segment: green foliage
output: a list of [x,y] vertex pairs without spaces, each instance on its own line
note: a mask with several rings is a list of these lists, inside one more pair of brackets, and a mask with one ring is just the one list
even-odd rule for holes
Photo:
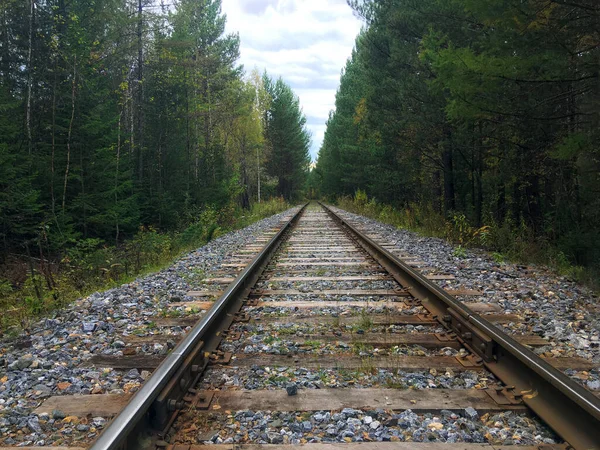
[[364,190],[358,189],[355,194],[354,199],[355,204],[359,207],[364,207],[367,205],[368,199],[367,195]]
[[[388,205],[382,205],[361,195],[351,198],[342,196],[337,203],[339,207],[348,211],[363,215],[400,228],[415,231],[429,236],[442,237],[457,245],[452,252],[452,257],[467,258],[466,247],[479,247],[490,251],[492,259],[498,264],[503,264],[508,260],[524,263],[536,263],[549,265],[559,273],[571,279],[583,282],[594,288],[598,288],[598,270],[595,266],[587,267],[572,263],[572,257],[568,257],[563,248],[571,248],[576,244],[572,242],[565,243],[563,247],[535,238],[534,232],[523,222],[518,226],[509,220],[501,224],[494,223],[480,227],[472,227],[463,215],[457,214],[450,219],[445,220],[430,210],[420,210],[415,214],[413,209],[400,211]],[[427,218],[428,213],[434,216]]]
[[[52,269],[55,286],[51,289],[44,288],[48,280],[41,273],[40,267],[36,267],[33,277],[29,275],[16,290],[8,280],[0,279],[0,306],[5,312],[0,318],[0,331],[11,326],[25,327],[29,321],[88,293],[127,282],[135,277],[161,268],[171,263],[173,259],[185,252],[197,248],[216,236],[222,230],[215,224],[222,223],[231,223],[230,229],[240,228],[289,208],[291,206],[280,198],[254,204],[250,212],[241,208],[231,211],[226,209],[220,211],[210,208],[200,213],[197,221],[181,233],[161,233],[152,228],[141,228],[133,239],[120,246],[109,246],[100,239],[94,238],[79,240],[74,246],[69,248],[60,264]],[[191,270],[187,281],[194,283],[205,277],[202,270]]]
[[489,226],[485,226],[477,228],[470,225],[467,218],[464,214],[454,214],[449,221],[447,221],[445,237],[452,242],[458,243],[459,247],[473,243],[478,241],[482,243],[485,241],[489,240],[490,228]]
[[505,257],[502,253],[498,252],[492,252],[491,257],[492,255],[493,260],[499,265],[504,264],[505,260]]
[[270,156],[268,162],[267,168],[270,175],[277,178],[277,195],[289,200],[298,198],[301,190],[304,186],[308,176],[310,135],[306,128],[306,119],[300,107],[299,100],[290,87],[280,78],[274,82],[265,72],[263,76],[263,85],[270,98],[269,108],[265,112],[265,134],[269,147]]
[[458,245],[460,246],[455,247],[452,253],[453,256],[457,258],[463,259],[466,258],[467,255],[466,250],[462,245]]
[[143,267],[142,262],[147,261],[151,264],[156,264],[160,261],[167,259],[170,255],[172,243],[169,235],[160,234],[153,227],[148,228],[143,228],[135,235],[133,239],[127,242],[126,247],[127,252],[134,256],[135,264],[135,271],[139,271]]
[[[227,32],[220,0],[182,0],[166,9],[144,0],[139,13],[132,14],[130,0],[6,1],[1,3],[0,58],[0,272],[14,289],[6,301],[18,309],[13,316],[41,313],[94,288],[110,285],[162,265],[182,251],[216,238],[226,231],[283,207],[282,201],[266,202],[288,175],[267,171],[289,156],[296,158],[288,198],[299,196],[308,165],[302,153],[308,137],[296,95],[281,79],[268,92],[258,74],[247,76],[239,65],[239,35]],[[277,154],[281,146],[273,140],[289,132],[296,153]],[[261,206],[256,210],[253,203],[262,201]],[[271,164],[271,156],[280,162]]]
[[430,208],[424,207],[418,204],[410,204],[407,208],[400,210],[388,205],[377,202],[373,197],[367,201],[363,196],[357,203],[354,197],[343,196],[337,199],[337,204],[343,209],[359,214],[374,218],[378,220],[395,226],[398,228],[404,228],[412,230],[421,231],[429,235],[443,237],[446,225],[445,219],[439,214],[435,212]]
[[562,254],[573,267],[585,265],[592,272],[600,267],[600,178],[600,146],[598,77],[600,62],[596,54],[597,40],[596,2],[589,0],[576,4],[512,0],[405,0],[349,0],[349,4],[366,23],[342,72],[334,110],[330,114],[315,173],[316,191],[346,208],[396,225],[447,238],[461,247],[477,245],[505,254],[507,258],[550,262],[560,270]]

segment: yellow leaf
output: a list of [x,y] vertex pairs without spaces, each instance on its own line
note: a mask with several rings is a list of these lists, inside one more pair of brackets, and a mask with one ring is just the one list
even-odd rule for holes
[[76,416],[68,416],[63,419],[63,423],[67,423],[71,424],[79,422],[79,418]]
[[217,404],[216,404],[211,407],[215,410],[217,410],[221,409],[221,406]]
[[0,381],[0,382],[4,383],[9,380],[8,379],[8,378],[9,377],[5,376],[1,378]]

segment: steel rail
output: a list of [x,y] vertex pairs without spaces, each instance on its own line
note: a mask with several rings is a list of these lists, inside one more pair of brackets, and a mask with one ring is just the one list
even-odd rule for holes
[[326,205],[321,204],[332,218],[346,229],[351,237],[373,257],[405,288],[409,288],[412,296],[420,300],[423,306],[449,330],[457,334],[459,341],[480,358],[485,367],[510,388],[502,393],[507,401],[522,401],[570,445],[577,450],[600,449],[600,399],[537,355],[473,311],[461,302],[372,240]]
[[[227,288],[222,295],[178,345],[166,357],[149,378],[135,394],[125,407],[114,419],[93,444],[89,450],[113,450],[128,447],[127,443],[133,443],[129,446],[140,446],[141,436],[131,436],[142,422],[150,423],[148,416],[151,407],[163,390],[171,381],[182,365],[184,361],[202,341],[215,323],[222,320],[224,315],[234,301],[246,296],[250,289],[254,285],[289,230],[295,224],[305,208],[306,203],[300,209],[265,246]],[[150,430],[137,430],[142,434]]]

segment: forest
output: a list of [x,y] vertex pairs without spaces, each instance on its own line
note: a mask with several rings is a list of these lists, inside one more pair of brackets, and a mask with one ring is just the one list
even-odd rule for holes
[[153,0],[4,0],[0,5],[0,295],[6,298],[19,289],[24,300],[40,308],[47,299],[58,302],[68,289],[94,289],[93,281],[118,280],[125,272],[132,276],[144,266],[215,236],[219,230],[243,224],[237,218],[273,214],[300,196],[308,171],[310,138],[298,98],[286,82],[239,66],[239,35],[225,33],[226,19],[219,0],[184,0],[166,3]]
[[522,259],[586,267],[598,266],[600,259],[600,4],[595,0],[451,0],[348,0],[351,7],[366,23],[342,72],[334,109],[330,114],[316,169],[311,173],[311,187],[330,199],[342,196],[342,205],[400,225],[447,237],[463,245],[475,244]]
[[121,282],[160,265],[226,231],[280,211],[303,198],[323,198],[354,211],[399,226],[450,239],[460,248],[471,245],[492,250],[498,259],[551,263],[574,276],[600,273],[600,6],[596,0],[347,0],[364,25],[342,74],[315,168],[310,170],[310,135],[299,98],[285,80],[239,65],[240,36],[227,31],[220,0],[4,0],[0,7],[0,306],[19,318],[46,311],[87,292]]

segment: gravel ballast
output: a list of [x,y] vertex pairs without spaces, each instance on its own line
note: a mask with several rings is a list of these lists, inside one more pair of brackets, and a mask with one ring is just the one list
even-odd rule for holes
[[[487,303],[499,306],[503,313],[519,315],[523,320],[517,323],[510,322],[499,325],[507,334],[536,334],[549,340],[549,345],[535,349],[536,353],[554,357],[567,356],[580,356],[600,365],[600,315],[598,311],[598,298],[592,291],[542,266],[499,263],[486,251],[475,249],[465,249],[463,258],[455,256],[454,247],[443,239],[427,237],[339,209],[333,209],[379,243],[394,244],[396,254],[406,254],[419,259],[438,273],[454,275],[455,279],[434,281],[446,289],[469,289],[481,291],[481,296],[457,297],[468,305],[472,302]],[[574,379],[593,390],[599,390],[598,368],[587,373],[567,371]]]
[[[151,327],[154,319],[164,313],[171,302],[185,300],[187,291],[195,288],[205,274],[220,270],[221,264],[240,248],[255,242],[260,235],[279,225],[297,209],[293,208],[240,230],[228,233],[177,260],[167,269],[142,277],[120,287],[92,294],[40,321],[18,338],[0,340],[0,445],[67,445],[94,438],[107,422],[101,417],[80,420],[57,411],[50,415],[37,416],[31,412],[46,398],[53,395],[120,393],[135,392],[149,375],[148,371],[116,371],[109,369],[84,368],[79,366],[94,355],[123,355],[126,336]],[[175,344],[180,330],[168,344],[146,345],[137,350],[139,354],[166,354]]]
[[[104,417],[71,418],[59,410],[37,415],[32,412],[45,398],[55,395],[135,393],[151,373],[145,370],[118,370],[83,367],[92,356],[166,355],[190,327],[156,325],[162,317],[200,316],[204,313],[185,302],[210,300],[188,297],[189,290],[223,289],[223,285],[201,283],[206,277],[235,277],[236,269],[221,266],[239,249],[251,243],[292,214],[292,209],[235,232],[231,232],[178,259],[171,267],[122,286],[83,299],[39,322],[19,338],[0,341],[0,445],[79,445],[94,439],[108,422]],[[495,304],[503,313],[519,315],[522,320],[498,325],[509,334],[537,334],[549,340],[549,344],[534,350],[546,356],[580,356],[600,364],[600,321],[592,306],[597,300],[590,291],[542,267],[499,264],[484,251],[467,249],[464,257],[453,256],[453,247],[442,239],[429,238],[339,210],[337,211],[380,242],[394,243],[399,253],[412,255],[439,274],[453,274],[456,279],[435,281],[448,290],[467,289],[480,291],[482,295],[459,297],[462,301]],[[299,412],[240,411],[211,413],[211,419],[199,426],[192,440],[208,443],[275,443],[394,441],[478,442],[505,444],[550,444],[558,439],[535,418],[513,413],[480,414],[471,407],[460,413],[417,414],[412,411],[362,410]],[[398,345],[380,348],[335,340],[316,339],[330,330],[328,322],[319,323],[320,318],[339,318],[336,332],[362,335],[366,332],[404,335],[441,332],[438,326],[406,325],[375,325],[362,318],[374,315],[422,314],[423,307],[407,305],[401,298],[344,295],[302,296],[302,301],[316,301],[315,306],[299,308],[292,304],[299,298],[286,294],[270,296],[263,306],[246,306],[243,310],[252,322],[234,324],[233,331],[241,331],[241,340],[223,341],[221,349],[245,356],[302,354],[333,358],[340,356],[367,358],[374,356],[453,356],[459,353],[456,349]],[[216,367],[208,369],[198,388],[219,390],[242,389],[302,389],[391,387],[402,389],[481,389],[498,382],[486,371],[418,370],[379,369],[365,365],[364,370],[314,369],[291,366],[282,367]],[[389,280],[371,280],[361,284],[349,281],[261,281],[259,289],[292,289],[304,292],[327,289],[392,289],[397,285]],[[372,275],[374,271],[361,267],[326,265],[315,268],[299,262],[294,276]],[[600,370],[583,371],[565,370],[566,374],[591,390],[600,390]],[[150,337],[155,334],[169,334],[169,339],[145,342],[133,348],[126,343],[130,337]],[[272,276],[286,276],[285,269],[274,265]],[[211,425],[225,423],[220,432],[211,433]],[[367,299],[366,306],[356,306],[344,303]],[[295,337],[318,337],[300,342]],[[314,319],[303,325],[302,318]]]

